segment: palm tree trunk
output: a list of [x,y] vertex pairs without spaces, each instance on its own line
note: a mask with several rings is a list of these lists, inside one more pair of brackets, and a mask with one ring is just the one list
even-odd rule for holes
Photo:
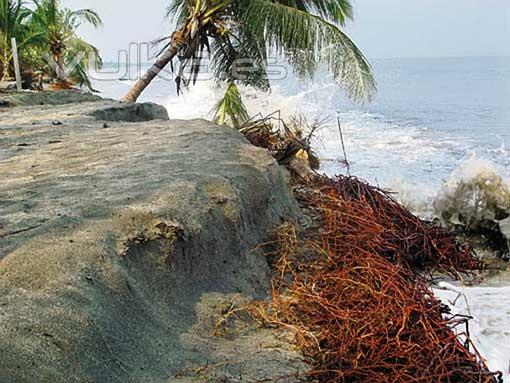
[[3,72],[0,78],[0,80],[5,81],[11,80],[10,79],[10,75],[9,64],[5,65],[4,66],[2,72]]
[[61,53],[54,53],[54,59],[56,66],[56,77],[55,79],[56,83],[62,83],[65,81],[62,62],[62,57]]
[[142,93],[154,79],[170,62],[178,53],[182,49],[183,44],[179,44],[172,42],[168,49],[164,52],[147,72],[141,79],[139,79],[136,83],[122,99],[122,101],[127,102],[136,102]]
[[10,62],[9,55],[7,50],[5,50],[4,55],[3,61],[2,65],[3,65],[1,78],[0,79],[6,81],[10,79]]

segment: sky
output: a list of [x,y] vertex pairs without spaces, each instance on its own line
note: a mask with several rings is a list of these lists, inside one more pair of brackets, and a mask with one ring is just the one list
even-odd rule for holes
[[[510,0],[353,0],[355,11],[355,20],[346,27],[347,32],[369,58],[424,57],[504,56],[510,56]],[[171,33],[172,29],[171,23],[164,19],[165,9],[170,0],[145,0],[141,1],[111,0],[62,0],[66,5],[76,9],[81,8],[92,8],[99,12],[105,24],[101,29],[95,31],[87,27],[81,27],[81,35],[99,47],[103,56],[107,60],[116,59],[118,50],[127,50],[131,42],[147,42]]]

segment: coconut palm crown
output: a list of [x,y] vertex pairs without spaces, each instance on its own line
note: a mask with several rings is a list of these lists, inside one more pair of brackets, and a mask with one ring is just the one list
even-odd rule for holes
[[[327,67],[352,100],[359,101],[370,100],[376,89],[369,63],[357,47],[341,28],[353,15],[350,0],[173,0],[168,9],[168,14],[176,21],[178,26],[152,67],[133,87],[125,97],[123,101],[134,102],[157,75],[177,57],[179,64],[176,75],[177,89],[195,82],[202,67],[201,62],[204,52],[208,53],[217,79],[229,83],[225,97],[216,108],[217,112],[229,110],[240,110],[239,105],[234,108],[225,108],[222,102],[232,103],[238,93],[236,83],[269,90],[270,84],[267,71],[267,58],[270,53],[282,54],[302,77],[312,77],[319,67]],[[225,116],[218,116],[219,120],[225,121]]]
[[[102,23],[101,19],[95,11],[88,9],[72,10],[61,6],[59,0],[33,0],[36,9],[32,13],[32,23],[34,30],[42,34],[41,55],[45,56],[44,72],[50,74],[54,81],[66,84],[70,80],[92,89],[87,73],[91,62],[96,67],[100,67],[102,63],[97,48],[77,36],[76,30],[83,22],[98,28]],[[71,63],[71,73],[64,73],[63,68]]]

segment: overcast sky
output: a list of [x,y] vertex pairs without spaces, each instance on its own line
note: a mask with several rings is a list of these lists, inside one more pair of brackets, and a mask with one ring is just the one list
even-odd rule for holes
[[[368,57],[375,58],[404,57],[447,57],[470,56],[510,56],[510,0],[353,0],[356,14],[354,22],[347,27],[347,31]],[[141,1],[111,0],[64,0],[65,4],[73,8],[91,7],[98,11],[104,20],[105,26],[97,31],[82,27],[81,34],[99,47],[104,57],[108,60],[116,57],[118,49],[128,49],[129,43],[150,41],[170,32],[172,27],[168,21],[164,20],[164,11],[170,0],[145,0]]]

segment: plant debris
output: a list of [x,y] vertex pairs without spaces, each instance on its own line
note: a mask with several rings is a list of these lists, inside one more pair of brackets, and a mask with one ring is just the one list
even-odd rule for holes
[[254,306],[254,316],[265,324],[293,330],[297,341],[313,368],[308,377],[320,382],[421,383],[491,383],[502,382],[502,374],[490,372],[482,356],[478,353],[469,336],[468,318],[451,315],[450,309],[436,298],[429,286],[435,272],[440,272],[459,280],[464,275],[472,275],[484,266],[469,246],[460,244],[450,232],[418,218],[405,209],[389,194],[354,177],[339,177],[332,179],[323,177],[312,187],[301,187],[296,190],[298,201],[320,221],[319,229],[310,230],[300,237],[292,225],[283,225],[278,232],[276,244],[273,300]]
[[286,123],[281,117],[278,111],[266,116],[259,115],[249,120],[239,129],[254,146],[261,147],[269,150],[279,163],[283,165],[287,165],[297,159],[305,162],[311,171],[319,169],[320,163],[317,154],[311,149],[311,141],[315,133],[325,125],[326,120],[317,120],[309,121],[303,116],[297,116],[291,119],[290,123]]

